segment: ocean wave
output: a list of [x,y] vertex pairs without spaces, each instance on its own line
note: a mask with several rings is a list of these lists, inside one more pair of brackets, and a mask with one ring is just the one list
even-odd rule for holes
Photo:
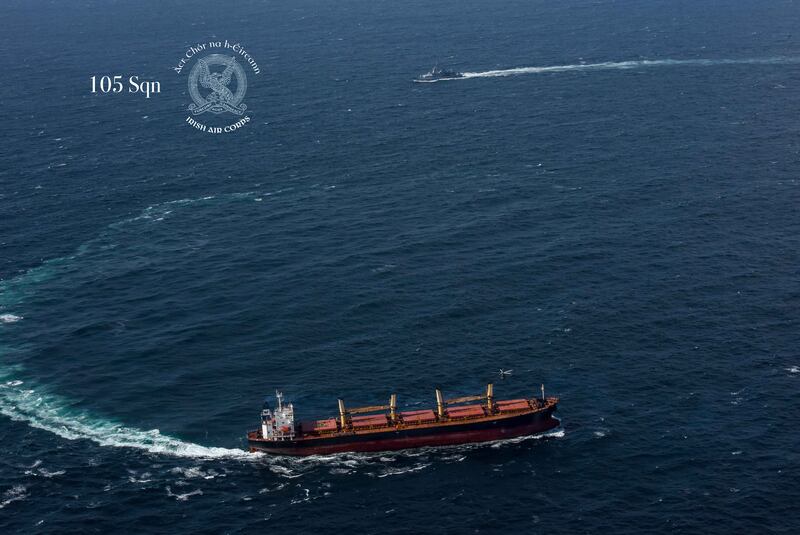
[[152,481],[152,473],[147,471],[141,472],[143,473],[138,473],[134,470],[128,469],[129,476],[128,477],[128,481],[132,483],[136,483],[141,484],[148,483]]
[[14,502],[24,500],[28,496],[27,492],[27,488],[22,485],[16,485],[6,491],[2,496],[2,501],[0,501],[0,509],[2,509]]
[[390,468],[384,471],[383,473],[377,474],[377,478],[382,478],[390,476],[399,475],[407,473],[419,471],[424,469],[428,467],[432,463],[421,463],[421,464],[409,467],[403,468]]
[[[565,432],[563,428],[560,427],[544,433],[499,440],[489,443],[490,447],[497,448],[531,440],[538,440],[550,438],[562,438],[565,436]],[[479,447],[483,444],[473,444],[472,447]]]
[[178,501],[187,501],[191,497],[197,495],[203,495],[203,491],[199,489],[186,493],[182,494],[177,494],[172,492],[171,488],[168,485],[166,488],[167,496],[173,497]]
[[205,471],[198,467],[193,467],[187,468],[177,467],[170,470],[170,473],[179,475],[188,479],[200,478],[207,479],[213,479],[219,476],[225,477],[221,474],[212,469]]
[[62,475],[67,472],[64,470],[51,471],[41,466],[42,460],[38,459],[23,473],[26,475],[39,476],[47,478],[50,478]]
[[21,317],[13,314],[5,313],[4,314],[0,314],[0,323],[14,323],[23,319],[22,315]]

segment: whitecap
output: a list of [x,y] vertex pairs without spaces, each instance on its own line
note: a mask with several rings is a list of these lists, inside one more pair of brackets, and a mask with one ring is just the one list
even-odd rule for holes
[[381,478],[415,472],[422,470],[431,465],[431,463],[424,463],[407,468],[389,469],[382,473],[377,475],[378,478]]
[[198,489],[187,493],[181,494],[174,494],[171,489],[168,485],[166,488],[168,497],[174,497],[178,501],[187,501],[191,497],[197,495],[201,495],[203,494],[202,490]]
[[129,482],[134,483],[143,484],[152,481],[150,472],[143,472],[138,478],[136,472],[132,471],[133,470],[128,470],[129,474],[130,474],[128,478]]
[[[563,428],[558,428],[547,432],[538,434],[499,440],[489,443],[494,448],[504,447],[505,445],[514,444],[529,440],[537,440],[547,438],[562,438],[565,436],[565,432]],[[475,445],[470,445],[473,447],[481,447],[480,443]]]
[[269,468],[271,472],[278,474],[283,477],[291,479],[297,478],[302,476],[302,474],[296,474],[291,470],[285,467],[278,465],[270,465]]
[[43,469],[39,469],[39,475],[46,478],[51,478],[53,477],[62,475],[66,473],[66,471],[64,470],[52,471],[52,472],[46,469],[42,468]]
[[342,468],[332,468],[329,472],[330,474],[335,475],[344,475],[348,474],[353,473],[353,470],[346,469]]
[[24,500],[28,496],[26,487],[22,485],[15,485],[4,493],[0,502],[0,509],[2,509],[14,502]]
[[194,478],[213,479],[218,476],[222,475],[224,478],[224,474],[220,474],[212,469],[204,471],[199,467],[183,468],[177,467],[170,470],[171,473],[178,474],[190,479]]
[[269,488],[263,488],[259,490],[259,494],[264,494],[281,490],[286,487],[287,483],[280,483],[271,489]]
[[295,504],[310,501],[310,490],[306,488],[302,488],[302,489],[305,493],[305,497],[301,499],[295,499],[291,500],[291,504]]
[[370,270],[374,273],[383,273],[391,271],[396,267],[396,264],[394,264],[388,263],[390,264],[385,264],[378,267],[373,268]]
[[5,314],[0,314],[0,323],[14,323],[19,321],[24,318],[23,317],[8,313],[3,313]]

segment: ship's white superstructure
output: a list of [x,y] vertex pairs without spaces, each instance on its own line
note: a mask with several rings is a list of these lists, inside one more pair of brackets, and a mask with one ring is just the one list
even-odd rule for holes
[[262,428],[262,437],[271,440],[292,440],[295,436],[294,413],[292,404],[283,404],[283,394],[276,390],[277,408],[272,412],[267,405],[261,412]]

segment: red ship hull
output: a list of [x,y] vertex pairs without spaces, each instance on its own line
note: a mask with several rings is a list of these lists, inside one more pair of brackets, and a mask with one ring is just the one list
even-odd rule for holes
[[279,441],[262,439],[258,431],[248,432],[248,440],[251,451],[294,456],[325,455],[346,452],[374,452],[487,442],[539,434],[552,430],[560,425],[560,421],[553,416],[557,400],[550,398],[543,404],[520,413],[479,417],[471,420],[448,420],[420,426],[394,426],[379,430],[339,432],[324,436],[302,436],[296,439]]

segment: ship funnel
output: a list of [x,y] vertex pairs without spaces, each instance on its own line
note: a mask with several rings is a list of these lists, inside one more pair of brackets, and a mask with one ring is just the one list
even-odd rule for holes
[[440,389],[436,389],[437,410],[437,414],[440,419],[444,418],[444,402],[441,390]]
[[392,394],[391,393],[389,406],[390,410],[390,419],[392,422],[396,422],[397,394]]
[[342,430],[345,430],[347,426],[346,414],[344,401],[342,399],[338,399],[338,403],[340,419],[341,426]]
[[486,393],[487,409],[488,413],[492,415],[494,405],[493,402],[493,383],[488,383]]

